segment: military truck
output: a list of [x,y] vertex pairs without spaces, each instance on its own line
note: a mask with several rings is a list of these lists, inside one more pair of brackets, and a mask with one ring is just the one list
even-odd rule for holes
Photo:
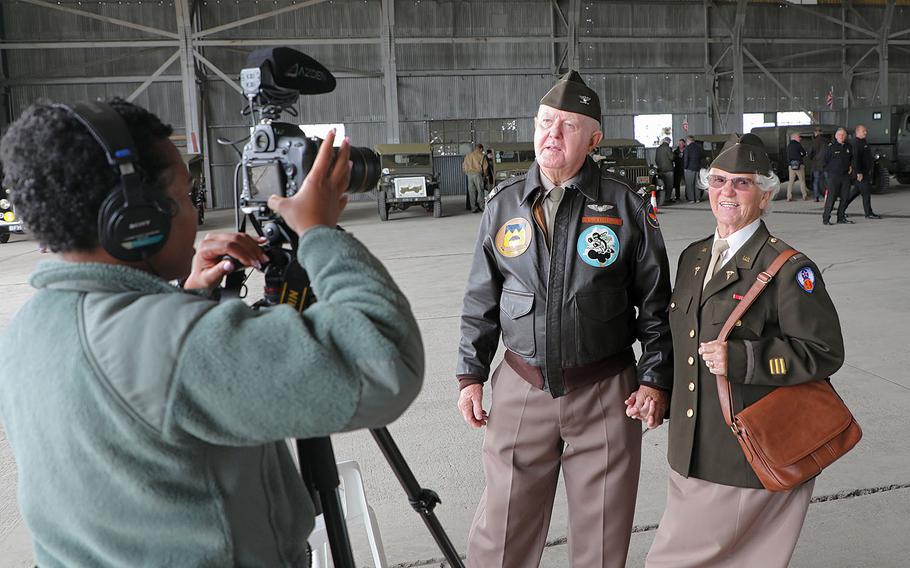
[[[885,170],[896,176],[898,182],[904,184],[910,183],[910,105],[884,106],[860,108],[849,108],[839,113],[842,117],[841,123],[846,125],[848,134],[852,136],[856,125],[861,124],[867,128],[867,141],[880,169]],[[873,183],[873,192],[879,184]]]
[[648,194],[656,188],[657,168],[653,165],[649,165],[645,157],[645,149],[642,143],[634,139],[615,138],[602,140],[592,154],[592,158],[603,168],[611,169],[616,174],[627,179],[629,183],[643,195]]
[[535,160],[535,152],[533,143],[529,142],[522,143],[502,143],[492,145],[494,156],[493,170],[494,178],[494,184],[497,184],[504,180],[514,176],[523,174],[527,172]]
[[[11,234],[23,234],[24,232],[22,223],[16,214],[10,200],[11,189],[4,187],[0,190],[0,243],[6,243],[10,240]],[[0,179],[3,178],[2,172],[0,172]]]
[[[800,134],[802,147],[808,152],[811,147],[815,128],[822,128],[822,135],[830,141],[839,127],[831,124],[819,125],[805,124],[768,127],[754,127],[751,132],[761,139],[768,153],[772,168],[781,180],[786,183],[789,177],[786,149],[792,134]],[[876,161],[871,187],[873,193],[882,193],[888,189],[890,181],[887,166],[880,159],[882,154],[873,148],[873,155]],[[847,134],[851,134],[850,129]]]
[[377,204],[379,216],[382,221],[388,221],[390,211],[403,211],[413,206],[422,207],[437,218],[442,216],[442,206],[438,175],[433,172],[432,151],[430,144],[379,144],[374,147],[381,159],[382,174],[377,187]]
[[702,151],[701,168],[707,168],[720,152],[732,135],[730,134],[705,134],[701,135],[693,135],[696,142],[701,146]]

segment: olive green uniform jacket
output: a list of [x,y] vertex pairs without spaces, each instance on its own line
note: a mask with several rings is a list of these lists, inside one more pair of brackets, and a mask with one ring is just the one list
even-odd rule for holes
[[[701,290],[710,259],[713,235],[686,248],[680,257],[670,311],[674,355],[674,386],[671,404],[668,459],[672,469],[684,476],[737,487],[763,488],[722,416],[714,375],[709,372],[698,352],[699,343],[716,339],[726,319],[755,281],[757,275],[771,264],[779,253],[792,247],[771,235],[762,221],[755,233]],[[838,316],[816,265],[803,254],[797,254],[790,259],[733,329],[728,340],[728,374],[736,412],[756,402],[779,386],[792,385],[830,376],[842,366],[844,354],[843,340]],[[781,424],[782,428],[798,427],[800,420],[811,420],[811,416],[794,416],[791,424]]]

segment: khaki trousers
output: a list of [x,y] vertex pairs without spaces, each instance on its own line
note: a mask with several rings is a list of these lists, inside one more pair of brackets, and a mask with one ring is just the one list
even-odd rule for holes
[[797,170],[788,167],[789,179],[787,189],[787,199],[792,200],[792,188],[794,183],[797,179],[799,180],[802,193],[804,199],[807,199],[809,194],[808,192],[805,175],[805,168],[802,164]]
[[671,470],[669,475],[667,505],[645,564],[645,568],[787,568],[805,519],[814,486],[814,479],[790,491],[778,492],[728,486],[693,478],[686,478]]
[[620,373],[556,399],[526,382],[504,361],[493,375],[492,404],[483,446],[483,457],[486,485],[469,534],[467,566],[475,568],[530,568],[539,565],[548,530],[560,467],[563,471],[568,502],[568,550],[571,566],[577,568],[624,567],[628,550],[639,478],[641,447],[641,424],[625,416],[624,401],[637,386],[635,367],[631,366]]

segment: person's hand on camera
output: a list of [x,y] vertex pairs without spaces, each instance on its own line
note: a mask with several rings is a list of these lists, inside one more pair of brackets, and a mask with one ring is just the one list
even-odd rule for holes
[[299,191],[289,198],[285,198],[274,195],[269,198],[268,207],[282,216],[287,225],[300,236],[308,229],[320,225],[334,228],[340,215],[347,203],[348,197],[344,193],[349,183],[352,163],[349,161],[350,147],[347,137],[342,143],[336,157],[333,162],[333,145],[335,134],[334,128],[326,137],[319,150],[313,165]]
[[232,257],[244,266],[251,266],[260,269],[263,262],[268,262],[268,258],[259,246],[267,240],[263,237],[254,238],[249,235],[241,233],[208,233],[202,240],[193,259],[191,274],[184,283],[184,289],[211,289],[220,284],[224,276],[240,267],[230,260],[224,260],[225,255]]

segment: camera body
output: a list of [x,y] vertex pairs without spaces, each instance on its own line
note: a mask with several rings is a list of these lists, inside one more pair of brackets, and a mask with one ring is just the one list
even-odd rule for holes
[[286,197],[293,196],[298,190],[313,164],[322,140],[316,137],[307,138],[302,130],[296,125],[282,122],[264,122],[253,127],[250,139],[242,152],[242,187],[240,204],[246,214],[265,206],[271,194]]

